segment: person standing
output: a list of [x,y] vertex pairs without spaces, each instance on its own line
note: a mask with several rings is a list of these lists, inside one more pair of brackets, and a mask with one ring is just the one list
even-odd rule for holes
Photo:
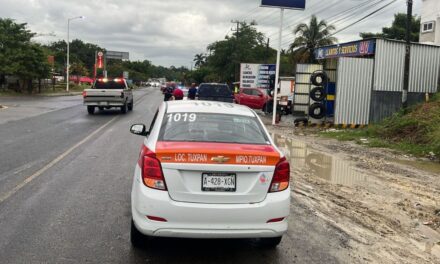
[[191,100],[195,100],[197,92],[196,84],[194,83],[192,83],[190,89],[188,91],[188,99]]
[[165,88],[164,95],[164,101],[169,101],[173,95],[174,91],[174,88],[172,86],[168,86]]
[[174,98],[174,100],[183,100],[184,95],[182,90],[177,87],[176,87],[173,92],[172,95]]

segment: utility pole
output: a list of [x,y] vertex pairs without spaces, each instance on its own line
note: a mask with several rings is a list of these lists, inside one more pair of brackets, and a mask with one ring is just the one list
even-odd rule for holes
[[[239,61],[238,60],[239,56],[238,55],[237,49],[238,45],[237,46],[239,39],[240,25],[240,21],[236,20],[235,21],[231,21],[231,23],[236,23],[236,29],[231,29],[231,31],[236,32],[236,41],[234,45],[234,54],[235,60]],[[234,82],[237,81],[238,66],[240,63],[241,62],[236,62],[234,66]]]
[[267,39],[266,50],[265,55],[265,59],[264,61],[266,65],[268,62],[269,44],[270,46],[270,38]]
[[402,98],[402,106],[405,110],[408,106],[408,101],[407,103],[408,98],[409,82],[410,67],[411,45],[411,34],[412,18],[413,0],[407,0],[407,11],[406,32],[406,47],[405,51],[404,80]]

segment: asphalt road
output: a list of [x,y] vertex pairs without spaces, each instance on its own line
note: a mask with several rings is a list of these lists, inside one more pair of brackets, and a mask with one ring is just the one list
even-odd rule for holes
[[[288,231],[279,247],[273,250],[261,249],[254,240],[213,240],[157,239],[145,249],[133,249],[129,241],[130,217],[130,193],[133,172],[143,138],[129,134],[129,126],[134,123],[149,123],[162,99],[160,92],[152,88],[147,88],[135,93],[136,106],[133,112],[121,116],[117,110],[104,112],[89,116],[79,97],[70,98],[69,104],[55,105],[51,111],[39,113],[22,111],[19,119],[2,120],[2,111],[0,116],[0,263],[7,263],[181,263],[336,263],[350,255],[346,234],[325,223],[309,208],[296,202],[295,197],[299,194],[292,193],[292,209]],[[33,100],[47,100],[41,97]]]

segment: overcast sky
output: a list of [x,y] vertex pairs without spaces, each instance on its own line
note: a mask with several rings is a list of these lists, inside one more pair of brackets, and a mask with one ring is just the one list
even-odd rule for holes
[[[63,0],[0,0],[0,17],[14,19],[18,22],[27,22],[31,30],[40,34],[33,40],[45,43],[67,38],[67,17],[85,16],[85,20],[75,20],[71,22],[70,39],[78,38],[88,42],[95,43],[108,50],[129,51],[131,60],[149,60],[158,65],[171,66],[169,65],[190,67],[195,54],[205,52],[208,44],[221,39],[227,34],[231,34],[232,20],[254,20],[259,24],[258,29],[271,38],[271,46],[275,47],[278,39],[279,9],[259,8],[260,0]],[[306,11],[289,10],[285,12],[285,23],[282,47],[286,48],[293,38],[291,31],[296,24],[307,21],[311,14],[316,14],[319,18],[335,22],[336,27],[340,29],[392,0],[307,0]],[[385,25],[389,25],[395,12],[406,12],[406,0],[397,0],[396,2],[374,16],[336,35],[340,42],[359,39],[359,32],[367,31],[378,32]],[[415,0],[414,13],[420,14],[422,0]],[[357,7],[337,17],[336,15],[352,7]],[[380,5],[367,7],[381,1]],[[54,33],[56,36],[43,35]],[[359,6],[366,2],[368,6]]]

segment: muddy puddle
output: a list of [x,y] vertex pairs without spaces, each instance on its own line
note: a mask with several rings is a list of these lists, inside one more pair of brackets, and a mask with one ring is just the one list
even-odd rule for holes
[[356,170],[354,164],[338,158],[334,156],[327,155],[312,149],[304,142],[285,137],[274,133],[272,137],[279,148],[286,156],[290,163],[292,171],[299,170],[308,172],[313,177],[318,177],[333,184],[338,184],[346,186],[365,185],[368,181],[366,175]]

